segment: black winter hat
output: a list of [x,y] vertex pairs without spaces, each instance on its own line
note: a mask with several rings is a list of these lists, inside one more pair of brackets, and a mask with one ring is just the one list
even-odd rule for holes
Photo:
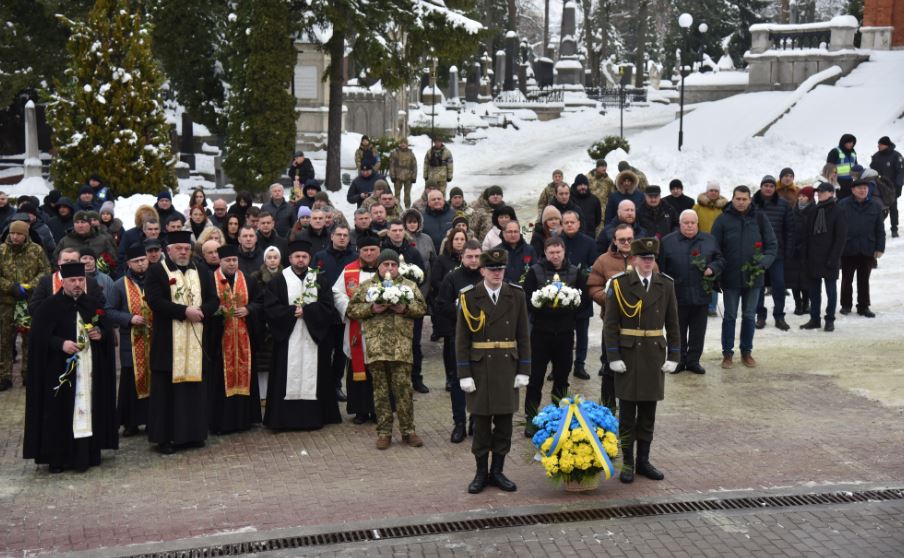
[[450,199],[455,196],[462,196],[463,198],[463,192],[461,188],[456,186],[450,189],[449,196]]
[[488,187],[484,192],[485,199],[487,199],[492,195],[503,195],[503,191],[501,187],[497,185]]
[[586,175],[580,173],[576,175],[572,187],[576,187],[581,184],[588,185],[589,187],[589,181]]
[[777,183],[775,179],[772,175],[765,175],[761,180],[760,184],[761,186],[764,184],[770,183],[774,185],[778,184]]
[[493,210],[491,221],[495,227],[501,229],[498,220],[501,215],[508,215],[511,220],[517,220],[516,214],[514,208],[506,205],[500,207]]
[[600,159],[596,160],[596,167],[608,167],[607,162],[603,159]]
[[890,140],[889,136],[883,136],[878,141],[878,145],[883,145],[894,148],[894,143]]
[[55,189],[50,191],[44,199],[44,203],[49,204],[54,204],[58,203],[62,196],[61,192]]
[[786,167],[781,170],[779,174],[779,179],[783,179],[782,178],[787,175],[795,176],[794,170],[789,167]]
[[671,180],[669,184],[669,189],[671,190],[675,188],[678,188],[682,190],[684,189],[682,181],[676,178],[676,179]]

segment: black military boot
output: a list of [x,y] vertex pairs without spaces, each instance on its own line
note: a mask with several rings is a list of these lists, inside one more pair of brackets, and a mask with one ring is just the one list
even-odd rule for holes
[[461,443],[465,439],[466,435],[466,427],[464,422],[456,422],[450,437],[450,441],[453,443]]
[[649,462],[649,455],[651,443],[647,441],[642,441],[638,440],[637,444],[638,446],[636,471],[638,475],[642,475],[652,480],[664,480],[664,475]]
[[516,484],[507,478],[503,473],[505,456],[494,453],[490,471],[488,484],[495,486],[504,491],[511,492],[518,490]]
[[483,491],[483,490],[488,483],[488,468],[489,454],[475,457],[477,466],[476,470],[476,474],[474,478],[468,486],[468,492],[471,494],[477,494]]
[[619,478],[622,483],[632,483],[635,477],[634,470],[634,444],[627,445],[623,442],[621,445],[621,449],[623,454],[623,463]]
[[812,318],[807,322],[798,327],[805,330],[814,329],[821,329],[821,320],[817,318],[816,320]]

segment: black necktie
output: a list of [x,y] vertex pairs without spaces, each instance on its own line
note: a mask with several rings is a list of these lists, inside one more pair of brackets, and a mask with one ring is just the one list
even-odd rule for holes
[[646,290],[648,290],[648,279],[643,277],[642,282],[645,289]]
[[491,296],[492,302],[493,300],[494,306],[497,302],[497,293],[493,292]]

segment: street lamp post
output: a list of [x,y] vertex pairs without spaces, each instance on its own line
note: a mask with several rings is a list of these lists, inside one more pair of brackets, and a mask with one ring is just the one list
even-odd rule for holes
[[685,79],[684,57],[689,47],[689,29],[693,22],[693,17],[687,13],[682,13],[678,19],[679,27],[684,30],[684,48],[680,53],[678,62],[681,77],[680,94],[680,110],[679,121],[678,144],[678,150],[681,151],[683,143],[683,123],[684,101]]

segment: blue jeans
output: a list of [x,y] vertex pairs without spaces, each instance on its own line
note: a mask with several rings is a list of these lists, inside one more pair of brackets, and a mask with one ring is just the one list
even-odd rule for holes
[[575,348],[574,365],[585,365],[588,348],[588,334],[590,318],[579,318],[575,320],[575,333],[576,337]]
[[733,355],[737,314],[739,303],[741,304],[741,322],[740,349],[742,353],[752,353],[755,328],[756,305],[763,287],[754,287],[752,288],[723,288],[724,313],[723,317],[721,338],[723,355]]
[[827,321],[834,321],[837,301],[837,280],[833,279],[823,279],[817,278],[810,280],[810,285],[809,294],[811,303],[810,310],[810,316],[812,320],[818,321],[820,318],[822,283],[825,283],[827,301],[825,319]]
[[718,301],[719,295],[717,291],[713,291],[711,295],[711,299],[708,308],[708,312],[713,313],[717,311]]
[[[765,274],[769,279],[769,283],[772,289],[772,298],[774,303],[773,316],[776,320],[784,319],[785,313],[784,309],[785,305],[785,297],[784,264],[783,260],[777,258],[765,272]],[[765,306],[765,289],[761,289],[758,299],[757,312],[757,317],[765,320],[767,314],[767,310]]]

